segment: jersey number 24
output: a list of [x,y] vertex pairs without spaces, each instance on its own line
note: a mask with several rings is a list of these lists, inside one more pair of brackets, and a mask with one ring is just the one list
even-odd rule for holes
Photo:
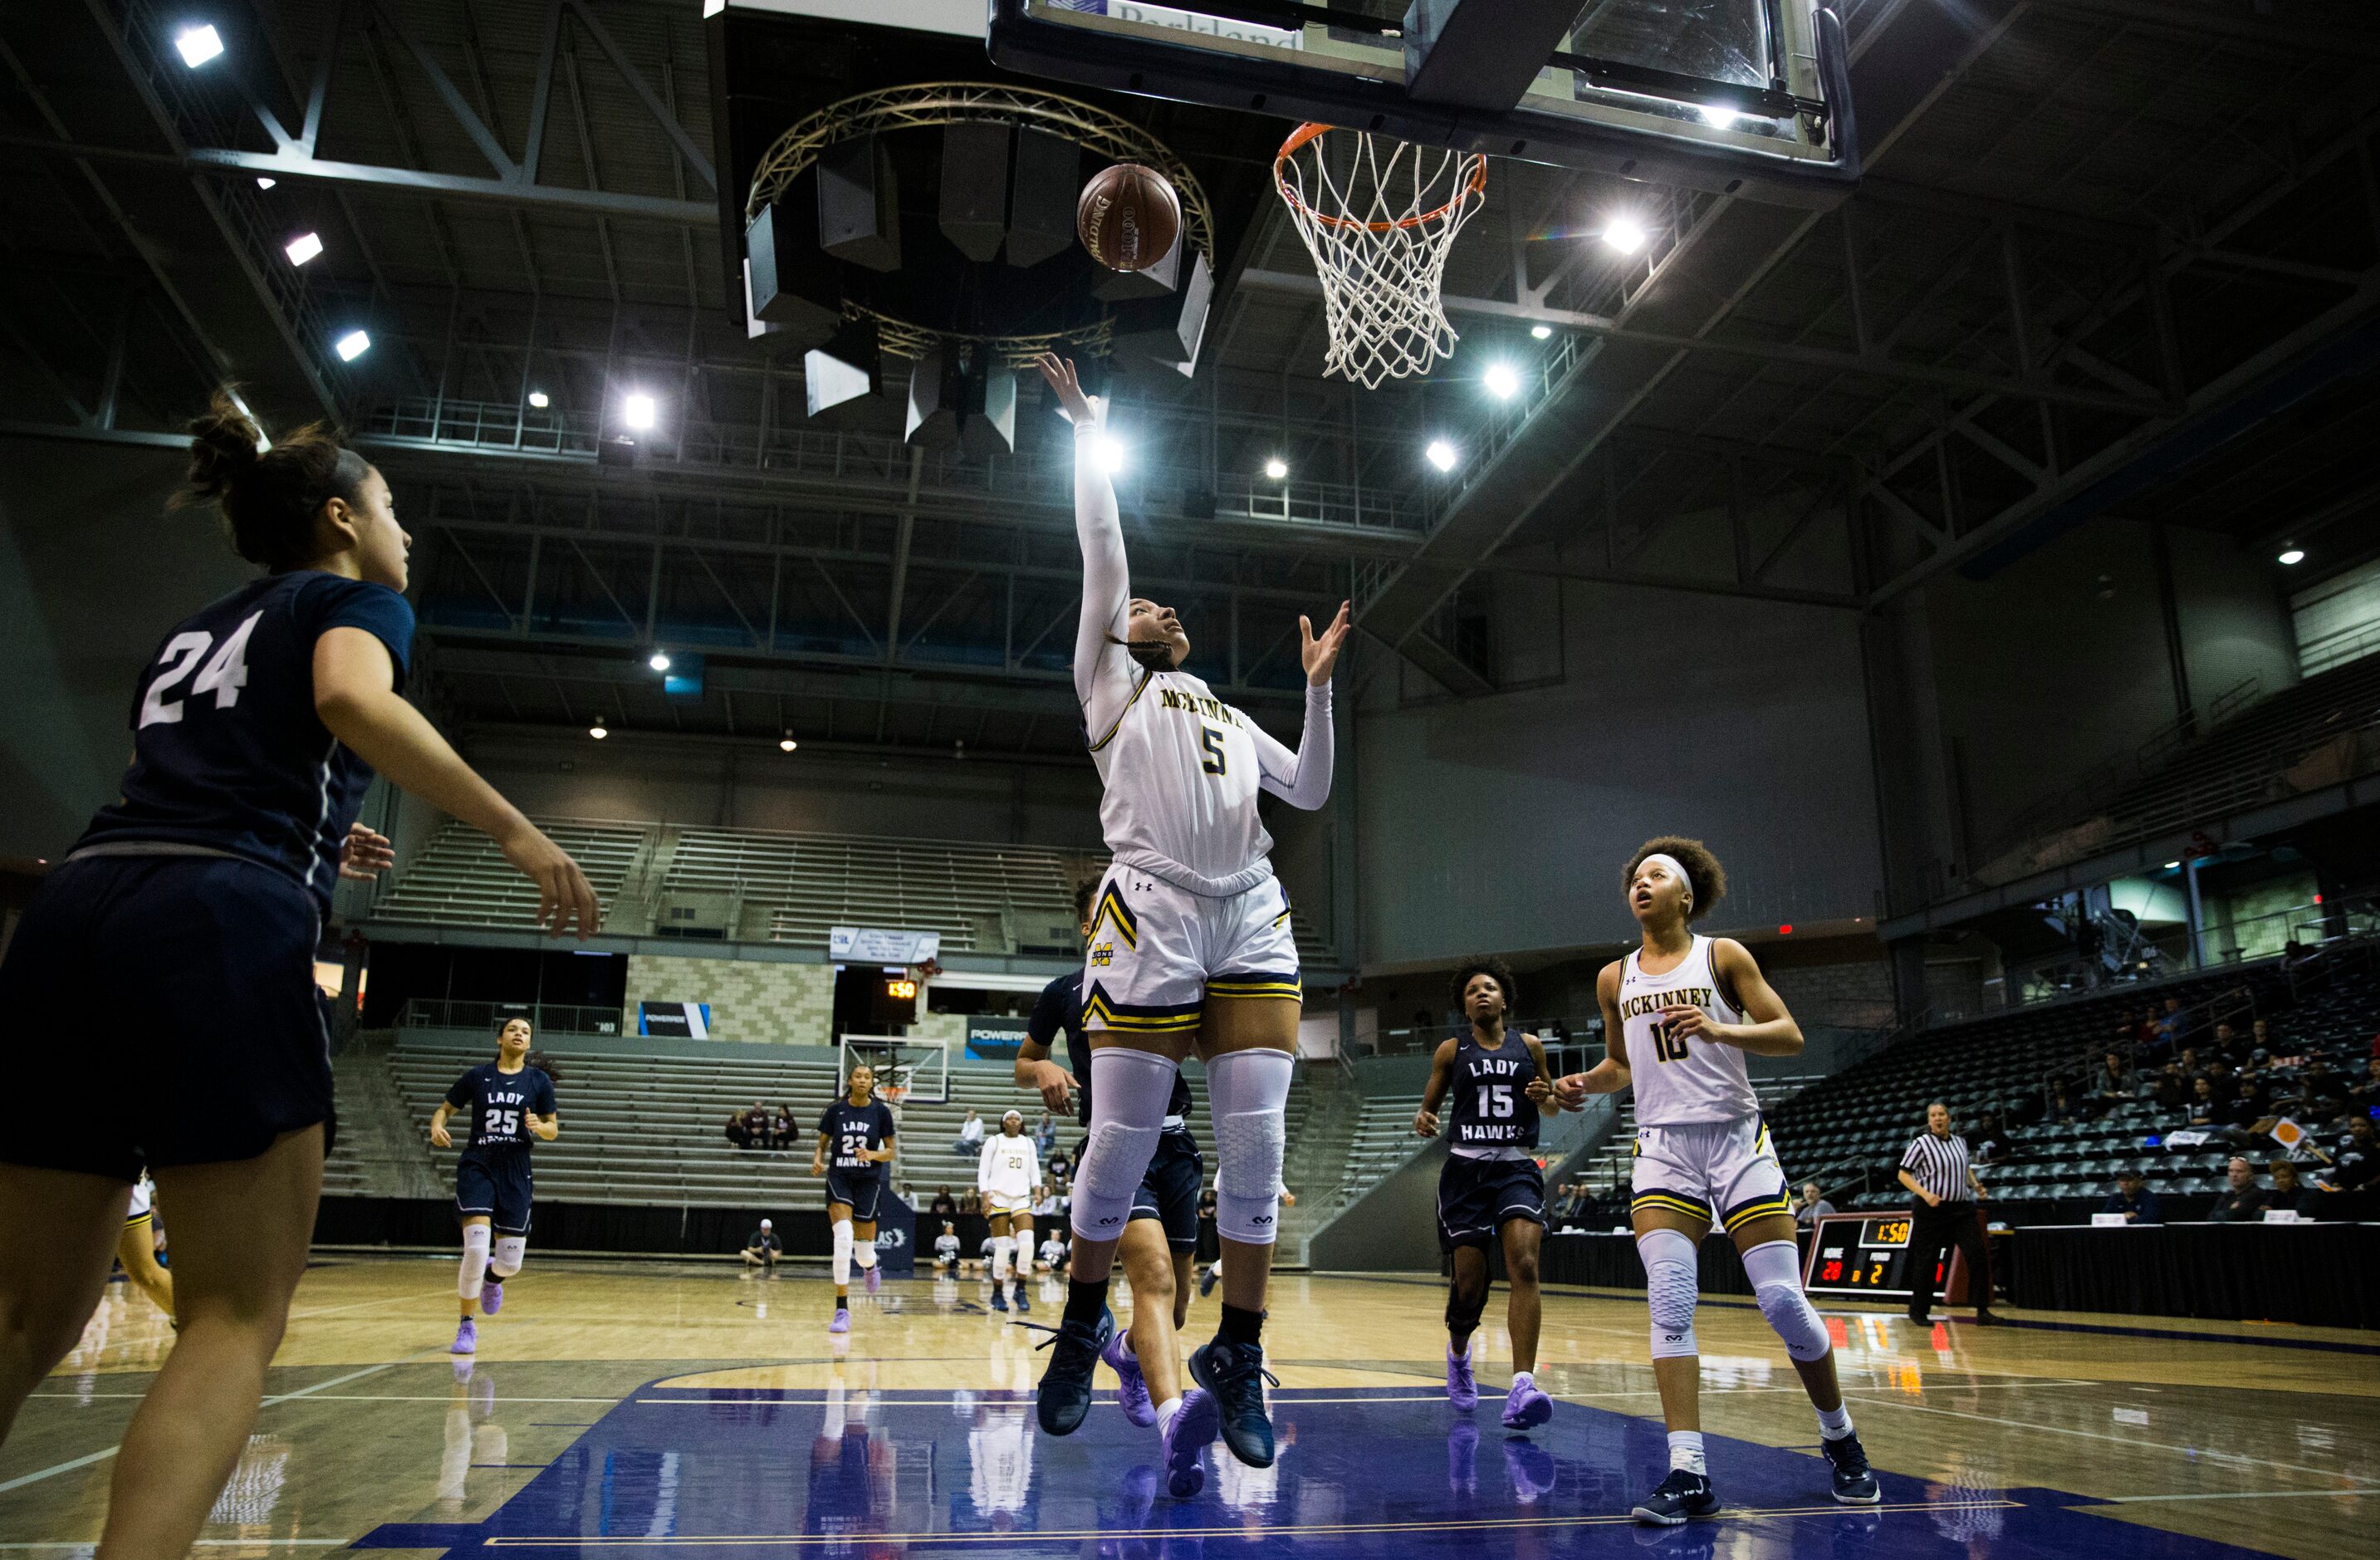
[[223,641],[211,657],[206,654],[214,642],[209,634],[193,630],[176,635],[166,645],[159,662],[171,664],[152,683],[142,702],[140,727],[181,722],[184,714],[183,700],[165,696],[197,668],[197,676],[188,691],[193,695],[213,692],[217,710],[234,707],[249,677],[245,656],[248,641],[262,614],[261,610],[243,620]]

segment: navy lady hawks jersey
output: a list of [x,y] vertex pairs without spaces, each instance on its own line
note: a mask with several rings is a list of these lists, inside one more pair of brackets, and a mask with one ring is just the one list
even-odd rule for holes
[[[1078,969],[1050,981],[1036,1002],[1028,1022],[1028,1033],[1033,1042],[1062,1058],[1062,1064],[1075,1079],[1079,1124],[1088,1127],[1091,1121],[1091,1088],[1090,1050],[1081,1034],[1083,971]],[[1178,1068],[1166,1111],[1169,1117],[1186,1118],[1194,1105],[1190,1088]],[[1062,1033],[1064,1044],[1062,1053],[1054,1042]]]
[[1451,1076],[1449,1142],[1453,1149],[1533,1148],[1537,1146],[1540,1112],[1525,1091],[1537,1074],[1537,1066],[1523,1036],[1508,1033],[1499,1048],[1489,1051],[1470,1035],[1459,1039]]
[[468,1115],[469,1131],[467,1152],[479,1152],[528,1146],[533,1140],[527,1124],[528,1115],[547,1116],[555,1113],[555,1094],[552,1079],[540,1068],[525,1065],[518,1072],[505,1073],[492,1062],[470,1069],[460,1077],[445,1096],[447,1104]]
[[339,851],[372,775],[369,765],[335,740],[314,712],[312,668],[315,641],[333,627],[356,627],[372,633],[387,646],[402,690],[416,620],[405,598],[386,587],[321,571],[302,570],[266,577],[212,603],[182,623],[163,641],[137,687],[130,714],[135,750],[117,801],[98,810],[75,850],[111,855],[164,854],[138,848],[152,845],[236,856],[278,869],[306,886],[325,908],[336,881]]
[[846,1097],[836,1100],[822,1115],[816,1129],[827,1146],[829,1170],[845,1175],[879,1173],[887,1167],[883,1162],[863,1159],[864,1152],[878,1151],[896,1137],[895,1125],[889,1107],[875,1100],[863,1106],[852,1106]]

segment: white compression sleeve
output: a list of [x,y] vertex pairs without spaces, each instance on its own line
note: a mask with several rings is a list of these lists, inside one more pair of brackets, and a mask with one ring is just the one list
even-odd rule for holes
[[1009,1275],[1014,1259],[1014,1242],[1013,1237],[994,1237],[993,1243],[992,1275],[995,1280],[1004,1281]]
[[1293,753],[1260,727],[1250,727],[1259,759],[1260,786],[1303,810],[1318,810],[1328,798],[1333,775],[1335,742],[1330,686],[1307,684],[1304,727],[1299,749]]
[[1825,1357],[1831,1346],[1829,1334],[1802,1288],[1798,1248],[1793,1240],[1779,1240],[1760,1244],[1742,1253],[1747,1277],[1754,1283],[1758,1307],[1794,1360],[1806,1363]]
[[1679,1231],[1657,1227],[1636,1239],[1646,1274],[1648,1306],[1651,1321],[1650,1354],[1655,1359],[1694,1356],[1699,1351],[1693,1318],[1698,1302],[1698,1252],[1695,1243]]
[[854,1239],[851,1223],[847,1220],[837,1220],[832,1226],[832,1280],[838,1290],[846,1287],[849,1282]]
[[1119,511],[1112,485],[1098,457],[1103,434],[1104,408],[1095,402],[1095,417],[1075,427],[1075,495],[1078,541],[1084,562],[1084,592],[1074,660],[1074,680],[1087,727],[1095,740],[1119,718],[1132,695],[1137,666],[1118,641],[1127,638],[1131,583]]
[[1281,1171],[1285,1153],[1284,1105],[1293,1079],[1294,1064],[1289,1054],[1264,1047],[1221,1054],[1208,1060],[1209,1106],[1218,1146],[1217,1230],[1223,1238],[1251,1245],[1271,1245],[1277,1239]]
[[480,1298],[490,1261],[492,1232],[487,1225],[467,1225],[463,1232],[463,1251],[458,1276],[458,1294],[462,1299],[474,1300]]
[[1114,1241],[1123,1235],[1134,1199],[1156,1150],[1179,1066],[1169,1057],[1112,1045],[1094,1050],[1091,1059],[1092,1119],[1088,1140],[1077,1171],[1070,1224],[1077,1240]]
[[513,1277],[520,1269],[525,1260],[526,1237],[506,1236],[494,1240],[489,1268],[489,1274],[500,1282]]

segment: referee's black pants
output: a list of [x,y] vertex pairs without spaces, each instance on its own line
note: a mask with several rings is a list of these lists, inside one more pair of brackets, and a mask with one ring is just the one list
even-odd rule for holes
[[1991,1302],[1991,1276],[1986,1246],[1974,1201],[1965,1200],[1929,1205],[1919,1198],[1912,1210],[1910,1250],[1912,1294],[1909,1314],[1913,1321],[1926,1322],[1935,1297],[1931,1279],[1936,1268],[1953,1243],[1965,1257],[1969,1278],[1969,1294],[1979,1313],[1989,1312]]

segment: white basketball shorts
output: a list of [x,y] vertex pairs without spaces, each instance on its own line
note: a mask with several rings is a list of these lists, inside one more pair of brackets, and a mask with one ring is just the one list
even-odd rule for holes
[[1682,1213],[1733,1231],[1746,1222],[1769,1214],[1792,1213],[1785,1177],[1764,1121],[1756,1115],[1722,1123],[1642,1126],[1637,1129],[1632,1176],[1632,1212],[1655,1208]]
[[1139,1034],[1195,1033],[1208,996],[1301,1001],[1302,989],[1288,893],[1277,879],[1269,879],[1235,896],[1214,897],[1191,893],[1142,871],[1112,866],[1100,887],[1086,954],[1084,1030]]

